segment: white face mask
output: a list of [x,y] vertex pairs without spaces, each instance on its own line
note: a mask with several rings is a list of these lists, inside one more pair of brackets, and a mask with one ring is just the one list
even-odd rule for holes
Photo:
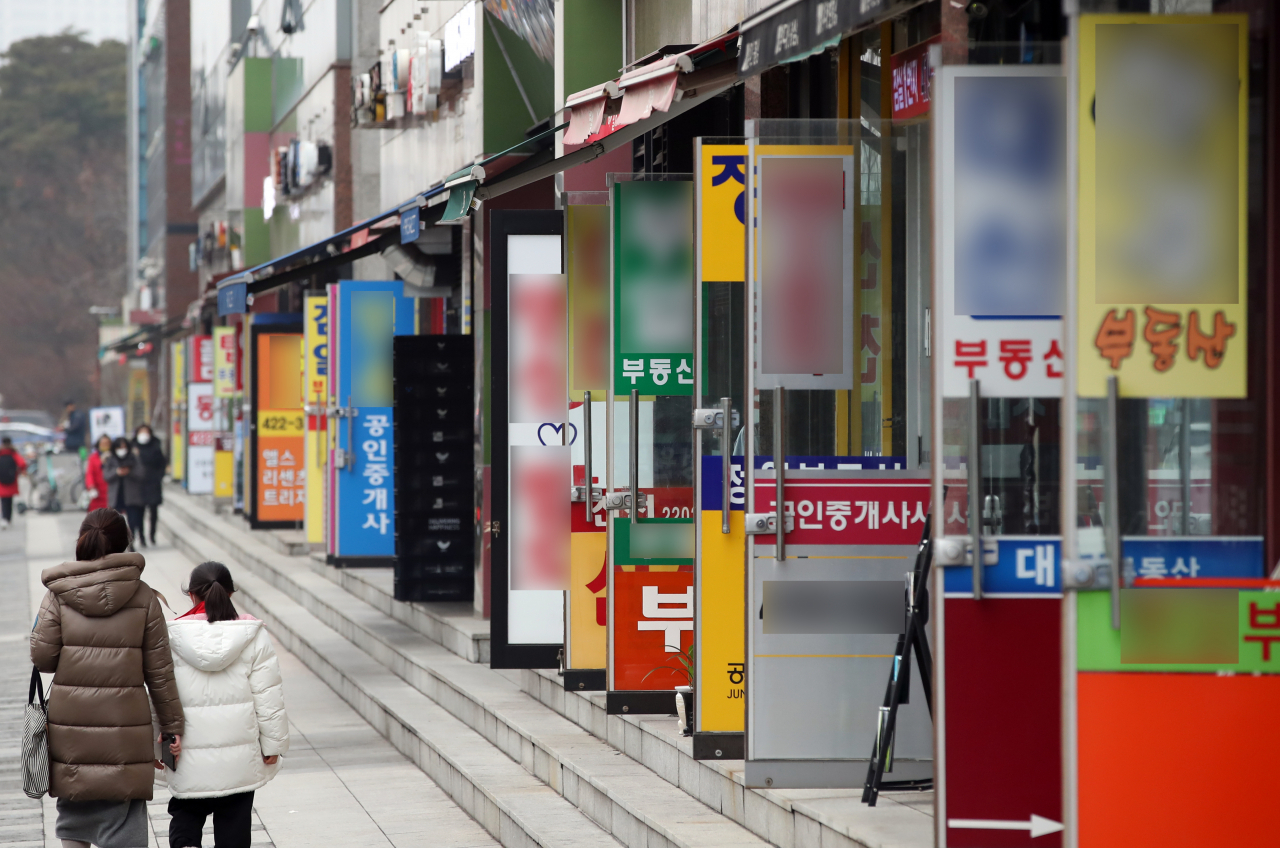
[[144,432],[140,432],[136,437],[137,443],[144,445],[149,443],[151,439],[150,433]]
[[120,458],[125,458],[129,453],[127,449],[121,448],[115,450],[115,454]]

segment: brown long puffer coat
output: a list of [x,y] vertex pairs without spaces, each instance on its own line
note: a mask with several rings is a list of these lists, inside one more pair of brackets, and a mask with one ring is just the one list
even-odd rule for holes
[[44,570],[41,581],[50,590],[41,607],[31,638],[31,658],[41,672],[55,674],[48,698],[48,728],[51,796],[74,801],[152,799],[155,741],[147,689],[163,733],[183,733],[183,714],[175,681],[167,628],[156,592],[139,579],[146,562],[138,553],[118,553],[96,561],[69,562]]

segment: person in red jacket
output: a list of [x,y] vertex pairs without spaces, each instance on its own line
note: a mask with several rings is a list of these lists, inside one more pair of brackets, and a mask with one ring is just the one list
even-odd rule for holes
[[11,524],[13,508],[13,499],[19,492],[19,475],[26,470],[27,465],[25,460],[13,447],[12,440],[5,436],[0,442],[0,530],[8,530]]
[[104,435],[99,438],[95,450],[90,453],[87,462],[85,474],[85,489],[91,493],[91,498],[88,508],[89,512],[108,506],[108,489],[106,480],[103,472],[102,457],[111,450],[112,441],[109,436]]

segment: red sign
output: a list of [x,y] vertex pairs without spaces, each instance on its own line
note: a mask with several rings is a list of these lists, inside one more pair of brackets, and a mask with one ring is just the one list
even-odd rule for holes
[[892,118],[896,120],[916,117],[928,114],[930,107],[932,72],[928,58],[929,47],[941,41],[940,35],[891,56],[892,92]]
[[[930,508],[931,484],[928,476],[916,477],[834,479],[828,478],[794,478],[785,481],[785,513],[794,517],[794,527],[786,536],[787,543],[794,545],[914,545],[919,543],[924,523]],[[776,507],[775,481],[756,479],[755,507],[758,512],[774,512]],[[757,545],[774,545],[775,537],[772,533],[755,536]]]
[[189,445],[195,447],[210,446],[214,446],[217,438],[217,433],[206,430],[204,431],[189,431],[188,436]]
[[211,335],[198,335],[191,338],[191,377],[190,381],[199,383],[212,382],[214,374],[214,354],[213,339]]
[[614,690],[661,690],[689,684],[688,676],[681,672],[680,650],[688,651],[693,643],[693,571],[651,571],[645,566],[636,566],[637,571],[623,571],[618,566],[614,575],[614,655],[615,666],[613,686]]

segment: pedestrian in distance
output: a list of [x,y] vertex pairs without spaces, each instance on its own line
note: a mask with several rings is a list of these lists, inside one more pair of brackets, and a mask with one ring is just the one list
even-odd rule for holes
[[30,640],[31,658],[40,672],[55,674],[48,698],[49,795],[57,800],[56,834],[64,848],[146,848],[148,831],[146,802],[152,799],[157,738],[152,731],[152,707],[162,733],[171,737],[170,753],[180,756],[184,721],[160,596],[140,578],[146,563],[140,554],[129,552],[130,534],[124,518],[114,510],[100,509],[87,514],[76,541],[76,560],[43,570],[41,581],[49,590],[39,610]]
[[253,793],[276,775],[290,743],[278,660],[262,621],[237,611],[231,600],[236,587],[225,564],[207,561],[192,570],[186,591],[194,607],[168,624],[177,690],[188,718],[181,762],[176,769],[165,768],[170,794],[169,848],[199,848],[205,820],[212,814],[216,848],[250,848]]
[[109,490],[108,483],[104,473],[104,460],[112,453],[112,440],[109,436],[104,434],[98,438],[95,450],[91,451],[87,461],[84,481],[86,490],[89,494],[90,500],[87,508],[88,512],[109,506],[108,494]]
[[[144,472],[142,483],[142,506],[150,525],[149,539],[152,546],[156,545],[156,528],[158,516],[158,508],[162,501],[162,484],[168,461],[162,446],[149,425],[143,423],[135,431],[134,446],[140,464]],[[143,522],[139,522],[137,532],[138,536],[145,537]],[[147,538],[143,538],[144,545]]]
[[19,477],[27,469],[27,463],[18,451],[14,449],[11,438],[3,437],[0,441],[0,530],[8,530],[11,526],[13,510],[13,500],[19,493]]
[[108,484],[109,506],[126,516],[134,540],[144,548],[147,544],[142,532],[143,506],[143,490],[145,471],[133,450],[130,441],[122,436],[113,441],[111,454],[104,460],[103,467]]
[[85,412],[78,410],[74,399],[68,399],[65,403],[64,415],[61,424],[64,435],[64,447],[66,451],[80,454],[82,461],[85,457],[85,452],[88,430],[88,418]]

